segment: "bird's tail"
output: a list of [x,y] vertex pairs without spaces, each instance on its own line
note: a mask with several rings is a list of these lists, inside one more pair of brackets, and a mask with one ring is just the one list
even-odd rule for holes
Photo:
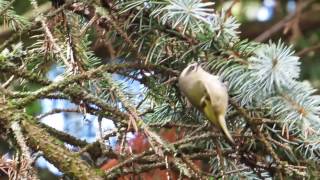
[[228,139],[233,145],[234,143],[234,141],[228,129],[227,130],[226,122],[224,116],[219,116],[218,118],[218,122],[220,126],[220,127]]

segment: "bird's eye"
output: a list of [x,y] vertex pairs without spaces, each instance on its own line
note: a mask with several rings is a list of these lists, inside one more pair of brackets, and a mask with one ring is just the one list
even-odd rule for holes
[[195,66],[190,66],[190,71],[193,71],[195,68]]

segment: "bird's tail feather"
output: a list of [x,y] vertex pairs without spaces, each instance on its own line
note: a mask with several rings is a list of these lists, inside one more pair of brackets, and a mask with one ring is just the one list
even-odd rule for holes
[[218,122],[220,126],[220,127],[228,139],[233,145],[234,143],[234,141],[228,129],[227,130],[226,122],[224,116],[219,116],[218,118]]

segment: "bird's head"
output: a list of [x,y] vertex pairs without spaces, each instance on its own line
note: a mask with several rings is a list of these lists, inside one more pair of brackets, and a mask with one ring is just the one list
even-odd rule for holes
[[198,71],[200,68],[201,70],[201,64],[199,63],[194,63],[190,64],[182,71],[181,76],[187,76]]

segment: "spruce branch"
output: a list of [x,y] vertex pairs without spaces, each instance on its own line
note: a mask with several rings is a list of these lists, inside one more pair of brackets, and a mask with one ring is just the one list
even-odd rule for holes
[[[129,115],[128,129],[129,129],[131,125],[136,132],[141,128],[143,132],[146,136],[149,143],[153,149],[155,153],[159,155],[162,159],[166,159],[165,152],[168,153],[175,155],[176,151],[173,146],[171,146],[166,142],[156,133],[150,129],[148,125],[144,123],[142,119],[138,116],[139,112],[132,106],[130,102],[127,101],[127,99],[124,94],[116,84],[109,78],[105,79],[110,83],[112,88],[113,88],[115,94],[120,100],[124,107],[127,111]],[[185,158],[177,158],[173,156],[173,164],[174,164],[176,168],[180,170],[180,172],[189,177],[191,176],[190,172],[189,171],[186,167],[191,167],[192,171],[193,170],[195,169],[193,163],[192,163]]]
[[[12,0],[8,3],[5,1],[1,2],[2,4],[1,3],[2,8],[0,12],[0,16],[2,16],[5,12],[6,14],[6,11],[10,9],[12,5],[15,1],[16,0]],[[3,6],[4,4],[4,8]]]
[[[154,156],[158,157],[158,155],[157,154],[153,154],[155,150],[151,149],[143,152],[139,154],[129,157],[125,160],[114,166],[106,171],[107,177],[110,177],[119,176],[121,172],[126,174],[125,171],[127,170],[119,170],[129,164],[136,162],[137,162],[142,158],[149,156]],[[207,135],[202,135],[191,138],[188,140],[182,140],[171,143],[171,145],[174,145],[177,149],[183,151],[183,149],[188,149],[191,147],[184,147],[181,145],[186,144],[187,144],[193,141],[200,140],[210,139],[216,136],[214,135],[216,134],[205,134]],[[185,160],[187,159],[188,163],[191,163],[189,159],[208,158],[216,155],[216,152],[207,152],[193,153],[193,151],[190,151],[188,155],[186,151],[184,155],[182,155]],[[175,163],[181,163],[180,161],[176,162],[172,162],[171,165],[179,169]],[[233,150],[229,150],[222,153],[229,154],[234,152],[234,150]],[[207,173],[200,172],[201,175],[205,175]],[[165,164],[166,163],[162,161],[158,163],[163,163],[164,166]],[[198,169],[195,167],[193,167],[193,169]],[[194,170],[198,172],[200,171],[196,170]],[[156,159],[159,160],[159,158]]]
[[13,2],[14,4],[15,0],[7,1],[8,0],[3,0],[1,1],[0,2],[0,13],[1,17],[3,17],[4,24],[6,24],[8,25],[15,31],[23,29],[27,26],[28,26],[29,22],[23,17],[18,15],[12,8]]
[[296,80],[299,76],[300,72],[300,66],[299,57],[292,55],[295,53],[291,49],[291,47],[287,47],[279,40],[277,44],[271,43],[270,41],[268,45],[263,45],[256,50],[253,55],[248,59],[249,63],[250,76],[256,77],[256,82],[254,82],[256,87],[261,84],[261,89],[266,95],[267,91],[271,93],[277,90],[281,90],[284,86],[288,86],[291,82]]
[[32,157],[31,158],[30,150],[26,143],[26,140],[23,135],[22,130],[18,122],[12,122],[11,127],[11,129],[14,134],[15,138],[17,142],[20,147],[21,153],[21,161],[20,161],[22,164],[19,169],[19,171],[18,173],[20,178],[25,179],[31,178],[32,179],[39,179],[36,174],[35,169],[34,170],[32,166],[34,163],[34,161]]
[[238,41],[238,34],[240,33],[238,30],[240,23],[237,22],[236,18],[232,16],[228,16],[226,11],[225,10],[221,10],[221,13],[217,15],[210,15],[212,16],[208,17],[211,31],[215,32],[217,36],[218,39],[220,36],[225,39],[233,42]]
[[[58,44],[46,22],[46,18],[41,14],[39,14],[38,19],[35,19],[40,22],[43,30],[45,34],[49,41],[48,43],[53,47],[53,51],[57,53],[54,53],[59,55],[59,59],[60,57],[64,63],[65,66],[71,71],[72,71],[73,67],[72,65],[67,58],[63,52],[63,48],[61,48],[59,44]],[[38,4],[37,4],[36,0],[30,0],[31,3],[34,9],[36,9],[38,8]]]
[[[114,72],[122,69],[135,68],[143,68],[147,70],[152,69],[157,70],[160,72],[162,71],[177,75],[176,71],[173,71],[169,69],[159,66],[149,64],[145,65],[141,64],[123,64],[121,65],[103,65],[95,69],[70,77],[68,77],[63,80],[53,83],[48,86],[42,88],[33,93],[33,95],[22,99],[15,103],[18,107],[21,107],[31,102],[32,101],[44,96],[46,94],[58,91],[62,91],[69,85],[78,82],[79,80],[88,79],[92,79],[100,76],[105,72]],[[47,83],[47,81],[39,81],[37,80],[36,76],[33,75],[28,73],[22,73],[20,71],[18,75],[25,76],[31,79],[34,79],[41,83]],[[6,66],[1,66],[0,68],[5,70],[9,68]]]
[[59,140],[67,143],[74,146],[83,147],[87,145],[89,144],[84,140],[79,139],[73,136],[62,131],[56,130],[56,129],[45,124],[40,122],[38,122],[38,126],[44,129],[48,133]]
[[[36,28],[38,23],[39,22],[34,20],[36,19],[33,19],[32,22],[27,24],[20,29],[20,33],[15,33],[5,40],[0,46],[0,51],[4,50],[9,44],[11,44],[19,38],[22,34],[26,34],[28,32],[32,29]],[[67,7],[71,5],[73,2],[71,1],[69,1],[54,11],[49,13],[45,15],[46,16],[44,17],[49,19],[55,16]]]
[[[41,33],[34,36],[38,40],[31,46],[27,45],[4,49],[12,43],[12,39],[1,46],[0,65],[4,81],[0,90],[4,100],[8,100],[11,108],[26,108],[31,101],[43,98],[63,98],[81,106],[88,113],[112,120],[117,125],[115,129],[104,135],[103,140],[120,134],[120,144],[124,143],[129,131],[133,131],[135,125],[145,132],[153,148],[146,150],[144,155],[129,161],[132,152],[119,153],[107,148],[100,141],[90,144],[80,142],[59,132],[55,132],[38,124],[31,125],[42,129],[54,139],[59,139],[71,144],[77,144],[82,148],[75,156],[79,156],[88,153],[98,158],[102,156],[114,158],[120,162],[116,168],[103,174],[105,179],[123,177],[127,174],[140,174],[156,168],[166,169],[168,178],[169,171],[176,173],[183,172],[184,177],[201,178],[238,178],[257,179],[269,178],[275,175],[280,179],[289,176],[306,177],[307,173],[320,158],[319,125],[319,96],[315,95],[316,91],[309,85],[299,82],[300,70],[299,57],[295,56],[291,46],[287,46],[282,42],[257,43],[246,40],[240,40],[238,28],[239,24],[234,16],[230,16],[230,9],[218,11],[213,9],[213,3],[202,1],[187,1],[127,0],[129,1],[73,2],[69,1],[60,8],[51,13],[39,15],[28,28],[24,27],[22,29],[34,30],[40,20]],[[186,65],[195,61],[200,62],[208,71],[220,76],[221,80],[227,81],[231,103],[226,119],[233,136],[237,141],[237,146],[231,148],[225,141],[224,136],[200,125],[205,119],[195,108],[189,107],[181,97],[176,83],[179,73]],[[51,57],[64,56],[72,68],[82,69],[64,76],[60,81],[50,81],[36,71],[46,72],[48,67],[54,63],[67,65],[63,58],[55,59]],[[93,39],[98,39],[99,43],[107,39],[112,59],[106,64],[91,51]],[[172,143],[165,142],[156,130],[165,128],[173,128],[186,136]],[[134,101],[136,97],[126,91],[132,81],[140,82],[143,87],[143,100],[137,105]],[[34,91],[17,91],[12,88],[23,88],[28,82],[40,84],[40,88]],[[104,79],[108,73],[121,75],[129,85],[119,85],[115,79]],[[198,168],[193,161],[198,159],[209,165],[210,173]],[[68,17],[61,23],[50,21],[48,17],[57,17],[63,13]],[[77,109],[57,109],[43,115],[64,111],[81,112]],[[1,120],[1,125],[8,124],[8,118]],[[30,0],[35,8],[38,6],[36,0]],[[129,64],[125,63],[131,59],[138,59]],[[53,151],[45,151],[46,156],[51,153],[55,155]],[[8,5],[5,10],[0,12],[8,13]],[[109,63],[116,60],[120,64]],[[65,36],[69,38],[68,42],[64,41]],[[21,79],[23,84],[15,80]]]
[[59,141],[51,136],[43,129],[37,125],[36,120],[32,117],[16,109],[12,106],[4,102],[0,107],[0,111],[2,115],[0,118],[1,122],[7,126],[14,122],[20,122],[24,133],[24,136],[29,137],[26,140],[29,146],[33,149],[39,149],[44,152],[45,157],[59,168],[67,174],[75,177],[81,179],[102,179],[102,176],[99,176],[94,170],[89,167],[81,160],[77,157],[73,156]]
[[300,172],[299,169],[292,168],[290,167],[289,169],[289,166],[287,162],[281,160],[278,155],[275,151],[270,142],[268,141],[266,136],[261,132],[260,132],[259,128],[252,123],[253,121],[249,114],[247,113],[245,109],[239,106],[234,100],[230,100],[231,105],[236,108],[241,115],[247,120],[252,131],[257,135],[257,139],[263,143],[268,153],[272,156],[278,167],[279,168],[283,170],[284,171],[278,170],[278,173],[282,174],[283,173],[287,173],[289,174],[294,173],[298,175],[303,177],[307,175],[303,172]]
[[203,32],[201,25],[202,26],[201,22],[205,22],[205,23],[209,24],[208,19],[208,17],[212,15],[213,11],[214,10],[210,7],[215,3],[209,2],[202,2],[199,0],[170,0],[167,5],[164,3],[163,7],[153,11],[151,14],[153,16],[161,16],[160,20],[161,20],[163,24],[165,24],[169,21],[172,25],[173,29],[179,25],[183,26],[183,29],[182,34],[183,34],[188,30],[194,30],[198,29]]
[[80,113],[82,112],[78,109],[71,109],[65,108],[67,109],[54,109],[48,112],[42,114],[36,117],[39,119],[41,119],[47,116],[51,116],[50,115],[59,113],[66,112],[70,113],[71,112],[76,113]]
[[32,82],[38,83],[42,85],[49,85],[50,83],[49,81],[39,76],[34,73],[32,73],[22,69],[18,69],[14,64],[7,62],[1,62],[0,66],[0,70],[5,73],[10,73],[8,74],[15,75],[17,77],[25,78],[26,79],[31,81]]

